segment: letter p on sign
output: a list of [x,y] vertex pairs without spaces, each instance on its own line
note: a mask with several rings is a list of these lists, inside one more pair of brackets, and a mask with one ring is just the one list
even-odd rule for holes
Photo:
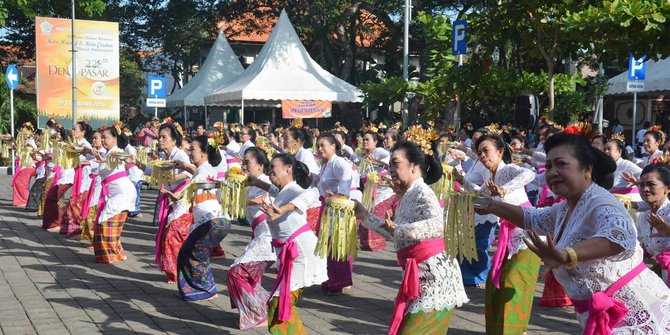
[[161,77],[148,77],[148,89],[147,96],[150,98],[158,98],[162,99],[166,97],[165,86],[166,86],[166,82],[165,78]]
[[467,27],[467,22],[464,20],[457,20],[453,22],[452,31],[452,55],[458,55],[465,54],[467,50],[467,37],[466,33]]

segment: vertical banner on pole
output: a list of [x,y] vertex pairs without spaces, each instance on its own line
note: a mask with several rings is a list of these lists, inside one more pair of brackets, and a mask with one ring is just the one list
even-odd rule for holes
[[[10,125],[11,137],[15,136],[14,121],[14,97],[13,92],[17,87],[19,83],[19,74],[18,70],[14,64],[10,64],[7,68],[5,76],[5,81],[7,84],[10,91]],[[12,171],[12,175],[16,174],[15,173],[15,152],[16,151],[12,150],[11,161]]]
[[[75,42],[77,51],[76,56],[77,107],[78,119],[87,119],[93,128],[119,121],[120,108],[119,45],[119,23],[82,20],[76,20]],[[36,82],[37,104],[39,110],[38,125],[44,125],[50,117],[56,117],[60,123],[67,124],[72,122],[72,82],[71,19],[36,17],[36,54],[37,76]]]

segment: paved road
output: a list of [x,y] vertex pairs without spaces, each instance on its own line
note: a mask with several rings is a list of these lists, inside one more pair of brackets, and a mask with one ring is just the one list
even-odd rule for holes
[[[151,216],[156,200],[156,191],[143,191],[142,206],[145,218],[140,220],[130,219],[124,228],[122,239],[128,257],[127,261],[110,265],[95,263],[92,249],[85,248],[84,242],[65,238],[42,230],[35,213],[11,206],[10,177],[0,176],[0,334],[153,334],[160,333],[183,334],[267,334],[263,328],[242,332],[237,329],[237,311],[231,309],[225,286],[225,277],[230,264],[243,250],[250,237],[250,228],[235,225],[222,243],[228,258],[214,260],[215,277],[221,294],[217,300],[202,302],[186,302],[180,299],[176,286],[167,284],[164,276],[153,263],[154,228],[151,222]],[[332,297],[323,295],[317,287],[307,289],[297,307],[310,334],[385,334],[393,306],[393,301],[401,276],[400,270],[395,264],[394,253],[388,248],[379,252],[360,252],[354,268],[354,286],[347,295]],[[575,334],[579,332],[572,309],[540,308],[537,303],[542,285],[538,284],[529,334]],[[471,302],[458,309],[452,318],[449,334],[484,334],[484,302],[483,290],[468,287],[467,291]],[[267,274],[262,285],[269,289],[274,281],[274,276]]]

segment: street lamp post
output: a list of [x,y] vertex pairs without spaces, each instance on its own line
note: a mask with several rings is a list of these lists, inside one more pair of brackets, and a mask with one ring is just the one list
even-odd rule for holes
[[72,116],[73,128],[77,121],[77,94],[76,75],[77,71],[76,60],[76,55],[75,30],[75,0],[71,0],[71,14],[72,18],[71,23],[71,30],[72,62],[71,79],[72,77]]
[[[409,62],[409,22],[411,14],[411,0],[405,0],[404,25],[403,53],[403,79],[406,83],[409,78],[408,72]],[[409,119],[409,103],[408,98],[406,93],[403,99],[403,104],[402,117],[403,127],[407,127]]]

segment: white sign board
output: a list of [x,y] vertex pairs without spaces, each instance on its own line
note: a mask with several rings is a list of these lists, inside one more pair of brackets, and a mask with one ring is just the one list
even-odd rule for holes
[[146,103],[149,108],[155,107],[159,107],[162,108],[166,107],[166,99],[156,98],[147,98]]
[[643,81],[628,81],[627,84],[627,92],[642,92],[645,90],[645,86]]

